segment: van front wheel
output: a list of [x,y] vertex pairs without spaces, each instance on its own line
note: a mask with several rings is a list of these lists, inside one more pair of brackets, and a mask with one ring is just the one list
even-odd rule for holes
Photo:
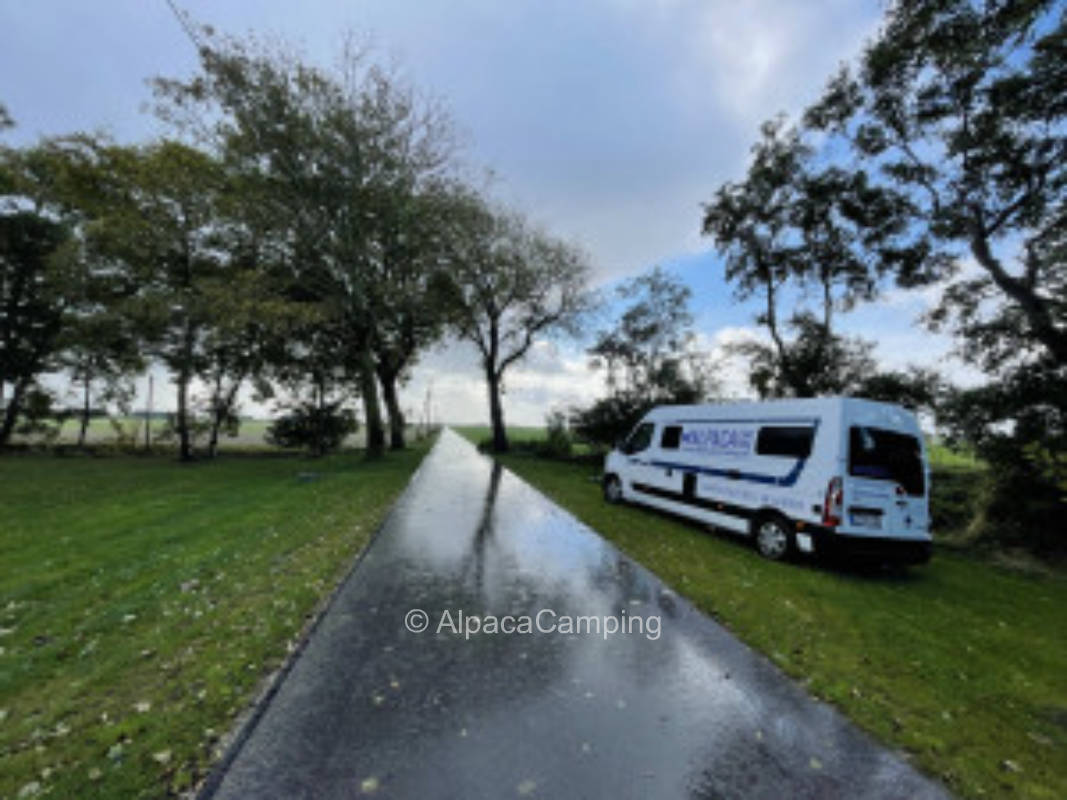
[[604,498],[608,503],[617,504],[623,500],[622,486],[618,477],[614,475],[609,475],[604,479],[603,486],[603,492]]
[[786,520],[777,516],[767,516],[757,519],[755,526],[755,543],[757,551],[765,558],[776,561],[781,560],[791,554],[794,548],[794,537],[792,527]]

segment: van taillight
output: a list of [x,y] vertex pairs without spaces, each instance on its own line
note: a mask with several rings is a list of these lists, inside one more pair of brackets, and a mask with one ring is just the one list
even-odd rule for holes
[[826,492],[822,520],[823,524],[829,527],[834,527],[841,524],[843,509],[843,482],[841,477],[834,477],[829,481]]

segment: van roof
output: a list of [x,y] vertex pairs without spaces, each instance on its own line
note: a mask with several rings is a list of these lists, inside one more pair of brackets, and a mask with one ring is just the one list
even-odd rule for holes
[[918,424],[913,413],[897,405],[860,398],[835,396],[813,398],[736,401],[688,405],[668,405],[658,406],[647,413],[645,419],[649,421],[682,420],[688,418],[749,419],[769,416],[776,417],[781,416],[822,417],[837,415],[866,424],[876,425],[880,423],[891,428],[918,431]]

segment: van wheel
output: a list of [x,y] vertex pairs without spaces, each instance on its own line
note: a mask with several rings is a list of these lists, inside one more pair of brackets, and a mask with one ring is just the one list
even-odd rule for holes
[[757,519],[755,523],[754,532],[755,545],[758,552],[767,559],[776,561],[784,559],[794,551],[795,541],[792,527],[784,518],[777,516],[765,516]]
[[608,503],[617,504],[623,501],[623,495],[621,482],[617,476],[613,475],[609,475],[604,479],[603,486],[603,494],[604,498]]

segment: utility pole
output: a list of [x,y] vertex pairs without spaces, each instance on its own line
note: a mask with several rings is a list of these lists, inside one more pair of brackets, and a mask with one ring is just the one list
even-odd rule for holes
[[149,371],[148,396],[148,400],[145,415],[145,447],[146,451],[150,449],[151,445],[151,421],[153,409],[154,377]]

